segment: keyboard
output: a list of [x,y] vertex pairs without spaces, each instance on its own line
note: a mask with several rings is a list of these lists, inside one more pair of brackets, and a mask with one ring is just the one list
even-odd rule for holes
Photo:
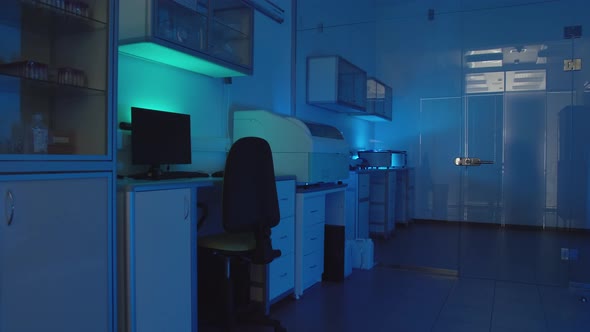
[[146,173],[135,174],[128,177],[135,179],[140,180],[168,180],[172,179],[195,178],[200,178],[207,177],[211,176],[207,173],[196,171],[174,171],[170,172],[164,172],[156,179],[150,176]]
[[159,178],[162,180],[171,179],[193,178],[198,178],[209,177],[209,174],[207,173],[195,171],[174,171],[170,172],[165,172],[161,174]]

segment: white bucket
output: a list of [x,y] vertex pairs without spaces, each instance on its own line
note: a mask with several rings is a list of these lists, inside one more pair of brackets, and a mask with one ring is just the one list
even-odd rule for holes
[[372,239],[368,238],[363,239],[356,239],[355,241],[353,257],[352,262],[354,268],[369,270],[374,266],[374,245]]

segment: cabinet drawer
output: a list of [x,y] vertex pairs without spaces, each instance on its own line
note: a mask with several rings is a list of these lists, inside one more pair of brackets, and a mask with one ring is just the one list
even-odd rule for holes
[[325,223],[319,223],[321,224],[316,224],[305,228],[303,234],[303,253],[304,255],[312,252],[317,251],[323,250],[324,243]]
[[305,199],[303,211],[303,221],[305,225],[311,225],[325,222],[325,196],[317,196],[315,197],[310,197]]
[[282,256],[293,252],[295,244],[294,233],[295,232],[294,225],[294,216],[285,218],[281,219],[280,223],[276,227],[272,228],[271,236],[272,244],[273,249],[281,250]]
[[277,181],[276,186],[278,198],[280,213],[281,218],[290,217],[294,215],[295,205],[295,190],[294,181]]
[[368,198],[370,193],[369,188],[370,178],[369,174],[364,173],[366,174],[358,174],[358,198],[359,200]]
[[294,257],[293,253],[288,255],[285,255],[271,262],[269,269],[269,296],[270,300],[274,299],[277,296],[289,290],[294,288]]
[[323,251],[317,251],[303,256],[303,269],[302,284],[304,290],[311,286],[317,282],[321,281],[323,270],[323,255],[324,255]]

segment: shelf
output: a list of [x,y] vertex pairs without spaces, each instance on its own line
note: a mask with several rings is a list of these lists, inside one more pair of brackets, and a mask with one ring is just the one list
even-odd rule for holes
[[163,2],[170,6],[180,11],[187,12],[187,11],[199,14],[199,15],[206,16],[208,12],[208,5],[199,1],[195,0],[191,1],[191,6],[194,2],[195,8],[186,4],[174,0],[170,1]]
[[[215,18],[214,21],[214,29],[216,33],[219,33],[224,37],[219,40],[249,40],[249,35],[241,31],[239,28],[233,27],[231,25],[226,23],[219,19]],[[221,27],[223,31],[219,32],[216,28]]]
[[28,30],[43,32],[53,28],[59,33],[69,34],[84,31],[98,30],[107,28],[108,23],[84,16],[47,4],[32,0],[7,0],[12,2],[13,6],[8,6],[0,15],[0,23],[18,28],[22,28],[23,20],[31,21],[35,26],[30,26],[26,24]]
[[105,95],[106,91],[99,89],[62,84],[56,82],[45,80],[30,79],[4,73],[0,73],[0,92],[19,93],[26,95],[30,92],[34,95],[42,94],[43,95],[70,96],[98,96]]

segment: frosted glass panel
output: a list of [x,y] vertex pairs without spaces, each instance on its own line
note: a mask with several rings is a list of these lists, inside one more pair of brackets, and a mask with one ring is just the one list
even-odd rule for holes
[[494,163],[471,167],[463,167],[464,184],[463,188],[464,194],[464,221],[476,222],[497,223],[501,222],[502,208],[501,202],[502,190],[503,124],[503,95],[481,95],[467,97],[465,105],[466,113],[465,156],[492,162]]
[[455,166],[453,161],[461,152],[462,127],[461,122],[462,115],[461,98],[440,98],[435,99],[425,99],[421,100],[420,123],[420,134],[421,144],[419,165],[416,169],[416,217],[423,219],[448,220],[461,220],[460,205],[460,175],[461,169]]
[[514,224],[537,226],[542,226],[543,220],[545,181],[544,171],[545,167],[545,93],[506,93],[505,126],[505,131],[504,192],[505,218],[507,223]]

